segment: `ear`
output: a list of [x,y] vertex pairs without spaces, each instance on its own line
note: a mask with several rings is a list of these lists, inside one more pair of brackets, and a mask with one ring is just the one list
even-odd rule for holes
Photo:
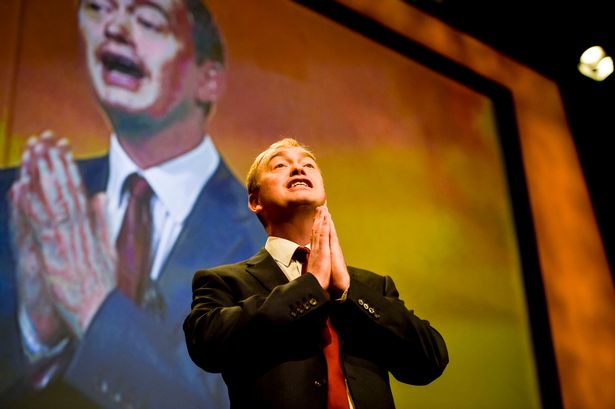
[[248,206],[250,210],[254,213],[258,215],[262,210],[262,206],[260,202],[258,195],[258,191],[254,192],[253,192],[248,195]]
[[224,66],[219,62],[218,62],[208,60],[199,66],[199,76],[197,86],[197,100],[202,103],[216,102],[221,94],[224,86],[225,78],[225,73]]

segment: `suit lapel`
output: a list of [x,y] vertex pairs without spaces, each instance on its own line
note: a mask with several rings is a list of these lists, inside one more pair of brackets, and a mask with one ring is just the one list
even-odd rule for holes
[[[250,257],[264,243],[266,236],[262,227],[255,216],[247,209],[247,195],[245,189],[237,180],[221,159],[218,167],[199,195],[190,213],[184,222],[182,230],[160,271],[158,286],[167,300],[175,298],[190,299],[190,283],[193,275],[198,269],[236,262]],[[78,161],[78,164],[87,195],[91,196],[98,192],[105,191],[109,173],[109,164],[108,155],[98,158]]]
[[78,165],[87,195],[89,197],[99,192],[104,192],[108,181],[109,171],[109,159],[108,154],[104,156],[85,160],[78,161]]
[[247,195],[243,187],[230,172],[222,160],[217,170],[201,192],[192,210],[184,222],[183,228],[160,272],[160,287],[164,292],[179,284],[183,286],[190,281],[196,270],[239,261],[253,255],[265,240],[264,230],[256,218],[247,208]]
[[247,266],[246,268],[248,272],[260,282],[268,291],[272,291],[274,287],[288,282],[288,278],[284,274],[275,261],[266,249],[262,248],[259,252],[246,262]]

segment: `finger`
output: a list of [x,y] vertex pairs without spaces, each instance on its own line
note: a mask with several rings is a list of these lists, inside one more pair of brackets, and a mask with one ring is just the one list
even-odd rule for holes
[[330,228],[330,243],[332,247],[335,246],[339,246],[339,239],[336,230],[335,225],[332,219],[332,217],[329,218]]
[[324,258],[326,263],[329,264],[330,262],[330,244],[329,242],[330,226],[327,213],[324,210],[322,213],[320,225],[319,229],[317,233],[317,238],[319,249],[319,254]]
[[325,208],[324,210],[323,208],[323,216],[320,234],[321,245],[326,245],[328,248],[329,244],[329,240],[331,223],[330,222],[330,217],[328,213]]
[[40,142],[48,146],[48,147],[53,146],[56,144],[57,140],[56,136],[52,130],[47,129],[42,132],[41,131],[40,138],[39,137]]
[[36,164],[35,172],[38,176],[33,185],[33,191],[40,195],[40,200],[44,213],[39,217],[50,225],[65,223],[71,220],[78,220],[85,217],[85,205],[81,204],[86,200],[79,197],[80,190],[72,188],[73,175],[70,167],[72,160],[67,163],[67,142],[57,140],[53,133],[46,131],[41,136],[40,140],[31,148]]
[[311,241],[311,245],[312,251],[316,251],[319,245],[320,233],[323,220],[322,210],[319,206],[316,210],[314,217],[314,221],[312,226]]
[[39,134],[37,144],[40,150],[41,146],[43,150],[46,154],[53,146],[54,148],[58,140],[52,130],[45,130]]
[[80,215],[78,211],[75,198],[69,188],[69,171],[63,160],[60,149],[56,146],[50,146],[48,150],[50,177],[53,187],[49,187],[57,194],[57,201],[53,207],[57,217],[61,220],[63,218],[78,218]]
[[61,270],[63,266],[69,265],[75,267],[62,274],[70,275],[74,280],[78,279],[78,273],[86,270],[88,254],[84,253],[83,248],[86,243],[84,239],[86,235],[83,231],[88,228],[87,217],[80,217],[86,212],[80,212],[77,204],[79,200],[69,189],[69,171],[61,154],[66,150],[64,144],[60,144],[54,134],[50,131],[45,131],[31,149],[34,155],[38,177],[38,183],[34,183],[34,193],[33,208],[39,222],[39,239],[48,269],[54,272]]
[[73,223],[70,235],[70,239],[71,245],[75,252],[76,267],[75,274],[76,279],[84,283],[88,282],[92,280],[97,281],[97,277],[86,277],[84,272],[95,272],[98,260],[96,256],[98,255],[97,242],[98,238],[94,234],[89,218],[85,217],[77,220]]
[[84,269],[80,271],[92,271],[97,261],[95,255],[99,253],[95,248],[99,239],[96,235],[92,226],[86,198],[81,184],[81,180],[78,168],[73,158],[69,141],[65,138],[61,138],[50,152],[53,157],[56,172],[63,199],[65,200],[67,209],[71,218],[71,222],[72,226],[69,240],[74,251],[74,256],[78,265]]
[[88,225],[84,227],[80,233],[83,235],[83,239],[84,247],[82,251],[87,255],[88,270],[95,272],[94,280],[97,286],[108,282],[108,275],[111,274],[115,275],[115,265],[112,258],[113,256],[112,248],[107,230],[105,214],[105,199],[104,194],[99,194],[92,198],[90,202],[91,211],[88,220]]
[[[38,271],[39,267],[38,263],[32,263],[32,254],[37,253],[37,245],[34,240],[27,216],[18,204],[12,204],[10,216],[10,224],[12,243],[15,249],[17,255],[18,275],[22,275],[28,273],[28,277],[32,277]],[[26,187],[23,183],[16,183],[12,188],[11,193],[15,200],[22,201]],[[25,270],[21,267],[26,266]]]
[[332,257],[332,263],[337,267],[345,266],[345,262],[343,256],[343,254],[339,240],[332,218],[330,218],[330,245]]
[[18,248],[21,242],[25,239],[26,236],[30,236],[31,234],[30,228],[27,215],[24,212],[25,197],[27,189],[27,185],[22,182],[15,182],[9,192],[10,214],[10,221],[9,221],[12,234],[13,245],[14,243]]
[[25,152],[22,156],[22,168],[25,174],[27,174],[30,179],[31,183],[33,183],[38,180],[38,170],[35,162],[37,155],[35,152],[35,148],[38,142],[38,138],[35,136],[31,136],[28,140],[26,146]]
[[29,187],[31,180],[28,168],[31,166],[31,154],[27,146],[22,154],[21,163],[19,167],[17,178],[13,183],[8,194],[9,202],[14,209],[20,208],[23,213],[23,207],[22,207],[24,199],[23,199]]
[[91,200],[91,205],[95,229],[95,233],[101,245],[101,264],[103,264],[101,281],[110,285],[115,286],[116,277],[115,273],[116,263],[116,252],[114,244],[110,236],[109,231],[106,214],[106,197],[105,193],[97,193]]
[[314,225],[313,226],[312,236],[313,248],[317,253],[322,252],[328,257],[329,253],[329,242],[328,238],[329,234],[329,229],[327,219],[327,213],[324,207],[317,208],[317,212]]
[[108,229],[106,219],[106,194],[101,192],[92,197],[91,202],[92,216],[94,221],[95,231],[98,238],[103,246],[112,242],[108,233]]
[[19,168],[18,177],[9,190],[8,197],[11,208],[11,214],[10,214],[12,230],[14,232],[17,239],[22,235],[21,233],[29,229],[28,220],[26,213],[28,208],[27,203],[27,195],[30,188],[30,176],[27,168],[30,166],[31,158],[30,152],[26,149],[22,155],[22,160],[21,165]]
[[18,180],[22,180],[27,177],[28,178],[29,178],[28,169],[30,165],[31,158],[31,154],[30,151],[27,146],[26,147],[22,153],[21,159],[21,163],[19,167],[18,178]]
[[24,196],[23,194],[21,205],[27,218],[28,218],[33,229],[39,232],[43,229],[47,228],[50,226],[48,215],[42,202],[40,194],[36,192],[31,184]]
[[54,214],[52,205],[58,201],[58,193],[55,187],[50,170],[46,145],[39,140],[31,150],[32,156],[33,169],[31,183],[33,196],[37,196],[37,218],[49,226],[54,222]]
[[20,177],[12,184],[9,190],[8,195],[8,200],[10,204],[12,209],[14,210],[18,209],[21,204],[23,200],[22,198],[26,191],[27,187],[27,182],[24,182],[23,178]]
[[86,196],[84,191],[80,173],[75,161],[67,139],[62,139],[58,145],[60,151],[63,164],[67,172],[67,185],[70,192],[76,199],[75,203],[76,211],[80,214],[85,214],[87,209]]

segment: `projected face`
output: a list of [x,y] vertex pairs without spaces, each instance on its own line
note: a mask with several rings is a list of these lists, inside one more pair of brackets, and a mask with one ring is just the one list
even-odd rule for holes
[[103,106],[138,113],[146,112],[156,117],[162,117],[183,101],[196,98],[197,65],[195,61],[192,39],[192,26],[183,0],[82,0],[79,7],[78,18],[89,73],[97,96]]

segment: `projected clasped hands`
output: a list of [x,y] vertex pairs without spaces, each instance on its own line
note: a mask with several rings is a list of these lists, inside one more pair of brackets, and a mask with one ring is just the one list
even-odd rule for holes
[[65,139],[59,140],[51,131],[45,131],[41,135],[30,139],[23,155],[19,178],[11,188],[12,220],[18,264],[18,281],[20,310],[33,329],[38,342],[51,345],[70,335],[79,337],[84,333],[96,312],[108,294],[116,285],[116,259],[114,247],[109,237],[104,215],[104,194],[98,194],[88,201],[68,143]]

